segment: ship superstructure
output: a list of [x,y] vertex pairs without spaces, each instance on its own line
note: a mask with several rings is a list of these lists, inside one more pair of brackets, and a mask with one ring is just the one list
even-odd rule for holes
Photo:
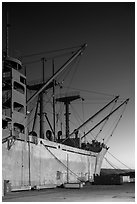
[[25,134],[26,135],[27,135],[26,128],[25,129],[27,117],[26,119],[26,79],[25,75],[20,72],[22,65],[20,61],[16,59],[10,57],[6,57],[3,62],[3,78],[2,83],[3,87],[2,98],[2,111],[3,119],[2,117],[3,133],[3,139],[6,141],[9,137],[12,141],[12,136],[26,140]]

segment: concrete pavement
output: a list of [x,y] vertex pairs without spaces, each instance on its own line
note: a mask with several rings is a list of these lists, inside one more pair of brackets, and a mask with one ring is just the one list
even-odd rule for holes
[[2,200],[4,202],[135,202],[135,184],[131,183],[127,183],[129,184],[117,185],[94,185],[88,184],[83,187],[84,188],[78,189],[68,189],[62,188],[50,189],[36,190],[32,191],[12,192],[5,196]]

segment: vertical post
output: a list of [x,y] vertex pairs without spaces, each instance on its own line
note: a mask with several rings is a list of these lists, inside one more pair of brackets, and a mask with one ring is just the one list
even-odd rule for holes
[[69,103],[67,102],[65,102],[66,111],[65,115],[66,121],[66,138],[70,137],[69,136]]
[[45,59],[46,58],[42,58],[43,68],[42,70],[43,74],[43,78],[42,82],[44,83],[45,77],[44,79],[45,73],[44,67],[45,63],[44,65]]
[[96,176],[97,164],[97,157],[96,155],[95,167],[94,175]]
[[[55,120],[55,81],[53,78],[53,127],[54,137],[54,141],[56,141],[56,133]],[[52,68],[53,76],[55,71],[54,68],[54,60],[52,60]]]
[[69,164],[68,151],[67,154],[67,183],[69,183]]
[[[44,119],[43,108],[44,110],[43,99],[43,92],[42,92],[39,94],[40,98],[40,138],[43,138],[44,140],[44,126],[43,125]],[[42,60],[42,66],[43,64],[42,68],[42,72],[43,76],[42,77],[42,81],[44,84],[44,74],[45,76],[44,67],[45,58],[40,59]]]
[[[27,107],[27,88],[26,89],[25,91],[26,93],[25,94],[26,94],[26,113],[25,114],[26,114],[26,122],[25,122],[27,126],[27,110],[28,110],[28,107]],[[23,139],[27,141],[28,140],[28,128],[27,127],[25,133],[26,137]],[[24,70],[25,72],[24,73],[26,78],[27,72],[26,66],[24,67],[25,70]],[[27,83],[25,78],[25,84]],[[27,87],[27,86],[26,87]]]
[[81,149],[81,142],[82,144],[81,138],[81,134],[79,134],[79,146]]
[[40,97],[39,95],[40,99],[40,138],[43,138],[44,140],[44,136],[43,125],[43,93],[40,93]]
[[[12,119],[11,124],[12,124],[11,127],[11,134],[13,137],[14,133],[14,129],[13,124],[14,124],[13,119],[13,90],[14,84],[14,80],[11,80],[11,103],[10,101],[11,105],[10,114]],[[13,69],[11,69],[11,79],[13,79]]]
[[37,105],[36,106],[34,118],[32,129],[32,133],[33,132],[35,127],[37,115],[38,109],[39,100],[39,96],[38,95]]
[[90,163],[89,156],[87,161],[88,163],[88,181],[90,181]]
[[26,78],[27,73],[26,66],[24,66],[24,74]]
[[31,172],[30,167],[31,169],[30,160],[30,142],[28,137],[28,158],[29,164],[28,162],[29,168],[28,167],[29,171],[29,186],[31,186]]

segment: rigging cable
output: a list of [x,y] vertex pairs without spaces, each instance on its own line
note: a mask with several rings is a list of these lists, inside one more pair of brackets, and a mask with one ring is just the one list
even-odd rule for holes
[[[56,122],[57,126],[59,121],[60,121],[60,128],[62,132],[62,123],[64,127],[64,124],[62,122],[62,112],[64,111],[64,107],[61,102],[60,104],[59,102],[59,109],[56,114],[56,119],[57,117]],[[61,85],[59,88],[59,95],[61,98],[61,93],[62,87]]]
[[[70,68],[63,71],[58,77],[58,79],[61,79],[62,76],[63,80],[62,79],[63,83],[68,76],[70,72],[71,74],[71,71],[73,67],[77,60],[78,59],[74,59],[73,61],[69,66]],[[64,86],[61,87],[64,88]],[[64,75],[64,76],[63,77],[63,75]]]
[[109,164],[112,168],[116,170],[120,168],[117,168],[113,166],[115,165],[111,165],[113,164],[109,161],[108,160],[105,156],[104,158]]
[[77,45],[79,46],[74,46],[72,47],[59,49],[47,51],[40,52],[38,53],[33,53],[28,55],[20,56],[20,58],[26,58],[35,56],[44,54],[48,54],[62,51],[72,49],[81,47],[81,45]]
[[72,84],[73,79],[77,71],[81,58],[82,55],[80,55],[76,60],[75,68],[73,74],[72,72],[72,77],[69,83],[69,85],[66,92],[67,94],[70,89],[70,84]]
[[[95,137],[95,141],[99,135],[100,134],[107,123],[109,119],[109,117],[107,118],[106,119],[103,124],[99,131]],[[114,104],[111,109],[110,112],[111,113],[116,105],[117,101],[116,99],[114,103]]]
[[120,163],[122,164],[127,168],[131,170],[133,170],[131,168],[126,165],[118,159],[108,151],[108,153]]
[[[75,52],[68,52],[63,54],[52,56],[54,57],[42,57],[45,58],[46,61],[51,60],[58,58],[60,58],[66,56],[67,56],[74,53]],[[41,59],[36,59],[38,60],[30,61],[23,62],[23,64],[27,65],[28,64],[32,64],[37,62],[41,62]]]
[[[114,132],[116,129],[121,119],[126,108],[126,104],[127,105],[126,103],[119,118],[118,117],[118,121],[117,121],[115,126],[114,127],[110,135],[110,137],[109,135],[107,139],[105,143],[106,145],[112,136],[113,136]],[[117,119],[116,118],[116,120],[117,120]],[[104,139],[105,139],[105,138],[104,137]]]
[[[71,107],[73,109],[73,112],[75,112],[75,114],[73,113],[77,121],[78,121],[79,124],[79,126],[81,122],[83,123],[82,119],[80,118],[79,114],[76,111],[70,103]],[[92,138],[95,139],[94,135],[91,133],[90,134]],[[84,126],[84,129],[85,129],[85,126],[87,126],[87,124]],[[84,134],[86,133],[83,130]],[[80,119],[80,122],[79,121],[78,118]],[[76,114],[77,114],[77,117],[76,117]],[[77,117],[79,117],[77,118]]]
[[78,125],[79,123],[79,126],[82,121],[82,119],[81,119],[79,114],[77,112],[72,105],[71,103],[70,105],[73,112],[73,116],[74,114],[76,121],[77,119]]
[[[112,168],[116,170],[116,172],[119,170],[123,172],[123,173],[127,173],[125,170],[121,169],[117,166],[115,164],[115,167],[113,163],[112,165],[112,161],[111,163],[105,156],[104,158]],[[131,168],[131,170],[132,170],[132,169]]]
[[115,165],[114,167],[114,164],[113,164],[109,161],[108,160],[105,156],[104,158],[112,168],[116,170],[116,172],[119,170],[124,173],[127,173],[125,170],[121,169]]
[[[70,87],[72,89],[77,90],[83,92],[91,93],[103,95],[108,96],[112,96],[110,97],[114,96],[112,97],[116,96],[114,95],[102,92],[92,91],[87,90],[83,89],[81,89]],[[63,86],[66,88],[69,88],[67,87]]]

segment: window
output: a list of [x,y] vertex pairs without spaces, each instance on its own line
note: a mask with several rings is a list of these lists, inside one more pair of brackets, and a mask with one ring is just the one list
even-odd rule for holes
[[3,78],[10,78],[11,76],[11,72],[3,72]]
[[18,91],[23,94],[24,94],[25,91],[23,86],[17,82],[14,82],[14,89]]
[[21,83],[26,84],[26,79],[24,77],[20,76],[20,82],[23,82]]
[[2,128],[5,129],[8,127],[8,121],[2,119]]
[[15,111],[19,112],[24,114],[24,106],[22,104],[15,102],[14,103],[13,107]]
[[24,133],[24,126],[18,123],[14,123],[14,131],[18,133]]

